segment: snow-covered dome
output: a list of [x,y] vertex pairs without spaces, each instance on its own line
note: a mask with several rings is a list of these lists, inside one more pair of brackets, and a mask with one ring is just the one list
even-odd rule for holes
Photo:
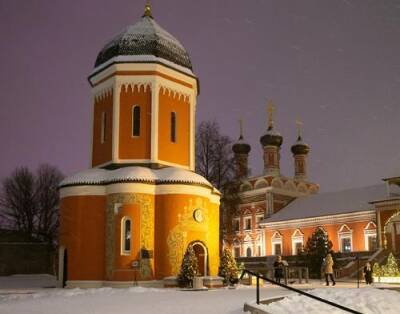
[[122,56],[154,56],[174,63],[185,68],[192,70],[192,66],[191,61],[187,52],[181,43],[173,36],[161,27],[151,16],[150,7],[146,4],[146,11],[140,21],[133,25],[128,26],[127,28],[105,45],[98,55],[95,64],[96,68],[115,57]]
[[280,147],[282,145],[283,139],[283,138],[279,132],[275,131],[272,125],[270,125],[267,130],[265,134],[260,138],[260,142],[262,145],[263,146],[268,146],[268,145]]
[[143,182],[156,184],[173,183],[196,184],[209,187],[214,187],[205,178],[191,171],[174,167],[169,167],[158,169],[152,169],[144,167],[134,166],[129,167],[125,167],[113,170],[99,169],[96,168],[83,171],[66,178],[60,183],[60,187],[63,187],[75,185],[101,185],[125,182]]

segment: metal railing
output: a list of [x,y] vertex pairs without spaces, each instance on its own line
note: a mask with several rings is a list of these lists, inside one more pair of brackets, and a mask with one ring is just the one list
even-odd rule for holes
[[240,279],[242,279],[245,273],[256,277],[256,300],[257,304],[260,304],[260,278],[266,281],[292,291],[296,292],[300,294],[316,300],[327,304],[332,306],[343,310],[347,312],[358,314],[362,314],[362,313],[346,307],[341,305],[321,298],[308,293],[303,291],[278,282],[268,278],[260,274],[255,273],[246,269],[244,269],[241,274]]

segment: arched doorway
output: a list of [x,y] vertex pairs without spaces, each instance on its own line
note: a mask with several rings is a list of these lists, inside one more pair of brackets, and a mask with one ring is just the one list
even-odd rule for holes
[[246,257],[251,257],[252,255],[252,251],[250,247],[247,247],[246,253]]
[[395,253],[400,253],[400,212],[397,212],[397,213],[390,217],[386,223],[384,227],[384,237],[385,237],[384,241],[385,247],[386,247],[391,250]]
[[198,263],[199,268],[199,272],[201,276],[207,276],[207,248],[200,242],[196,242],[192,244],[192,247],[195,253]]

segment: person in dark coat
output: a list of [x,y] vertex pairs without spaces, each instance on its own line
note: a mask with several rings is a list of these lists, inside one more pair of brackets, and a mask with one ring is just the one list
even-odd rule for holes
[[373,284],[371,283],[373,282],[372,275],[372,268],[370,263],[368,262],[367,262],[363,269],[364,275],[365,280],[367,285]]
[[276,280],[279,284],[284,275],[284,264],[280,255],[278,255],[276,260],[274,263],[274,272],[275,282]]

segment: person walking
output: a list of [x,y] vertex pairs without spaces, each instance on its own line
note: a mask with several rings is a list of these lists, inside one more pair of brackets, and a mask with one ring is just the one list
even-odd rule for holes
[[325,274],[326,286],[329,286],[329,282],[328,277],[329,276],[332,282],[332,284],[334,287],[336,283],[333,276],[333,266],[334,264],[332,256],[330,253],[328,253],[325,259],[325,267],[324,272]]
[[284,275],[284,264],[280,255],[278,255],[276,260],[274,263],[274,272],[275,282],[276,280],[279,284]]
[[363,269],[364,275],[365,280],[367,285],[373,284],[372,283],[373,279],[372,278],[372,268],[370,263],[368,262],[367,262]]

